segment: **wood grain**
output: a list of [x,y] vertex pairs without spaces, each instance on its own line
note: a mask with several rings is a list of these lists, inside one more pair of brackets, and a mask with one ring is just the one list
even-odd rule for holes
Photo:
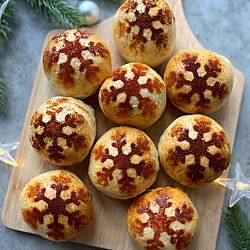
[[[28,140],[28,129],[30,119],[35,109],[48,98],[55,95],[48,85],[44,75],[42,65],[40,60],[29,105],[28,108],[20,140],[20,145],[16,157],[17,162],[20,164],[20,168],[13,169],[10,179],[6,197],[2,212],[2,221],[8,227],[17,230],[27,232],[31,232],[25,224],[22,219],[18,204],[19,195],[21,190],[30,179],[39,174],[57,168],[42,159],[31,147]],[[94,246],[117,250],[122,249],[134,249],[135,247],[127,232],[126,218],[127,210],[130,201],[122,201],[113,199],[106,196],[97,191],[91,184],[87,175],[88,159],[82,163],[69,169],[77,174],[84,181],[91,191],[93,195],[95,215],[95,223],[89,231],[83,233],[71,241]],[[188,249],[203,250],[211,250],[215,249],[225,191],[223,188],[214,183],[198,188],[191,189],[181,186],[182,189],[190,196],[198,210],[200,217],[200,224],[198,232],[192,244]],[[231,144],[234,142],[244,83],[243,77],[242,73],[235,69],[234,74],[235,79],[233,91],[226,105],[220,110],[211,116],[223,126],[230,136]],[[181,0],[168,0],[176,17],[177,37],[177,42],[173,54],[183,49],[202,48],[201,44],[197,40],[191,31],[186,21],[183,11]],[[125,63],[116,50],[111,36],[112,18],[88,29],[101,37],[107,44],[111,50],[113,69]],[[174,119],[182,114],[168,102],[166,111],[158,122],[150,128],[145,130],[146,132],[153,140],[157,144],[160,136],[165,129]],[[116,125],[103,116],[97,104],[97,96],[95,95],[85,101],[95,108],[97,121],[97,138],[99,138],[106,130]],[[165,186],[180,186],[168,177],[161,170],[154,187]],[[50,31],[45,40],[45,45],[49,38],[59,31]],[[157,68],[160,73],[162,73],[166,65]],[[226,177],[227,172],[223,173]]]

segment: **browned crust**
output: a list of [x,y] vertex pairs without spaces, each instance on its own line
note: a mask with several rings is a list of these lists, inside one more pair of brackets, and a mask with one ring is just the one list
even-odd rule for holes
[[174,88],[179,89],[186,85],[191,87],[191,91],[187,93],[179,93],[176,95],[171,97],[171,101],[178,107],[185,107],[185,105],[193,104],[191,99],[194,94],[198,94],[199,100],[195,105],[196,112],[202,113],[209,109],[211,104],[211,99],[206,98],[204,94],[205,90],[211,90],[213,98],[217,98],[221,101],[229,94],[229,90],[226,83],[218,81],[212,86],[208,85],[207,81],[209,77],[217,78],[222,70],[222,66],[218,59],[209,59],[207,63],[204,66],[207,73],[203,76],[199,76],[197,71],[202,64],[197,61],[198,57],[197,55],[193,53],[185,52],[182,56],[181,62],[185,70],[193,73],[194,78],[192,81],[186,80],[183,73],[179,73],[175,71],[170,71],[167,77],[167,88]]
[[147,66],[137,63],[132,63],[132,71],[134,75],[133,79],[127,79],[126,75],[127,71],[124,67],[120,67],[111,74],[110,78],[112,81],[116,81],[121,80],[124,84],[124,86],[118,89],[112,86],[111,85],[110,89],[104,88],[101,90],[101,94],[100,98],[104,106],[116,101],[118,94],[122,93],[126,93],[126,98],[125,102],[120,103],[118,107],[120,111],[116,115],[120,117],[128,116],[128,117],[132,115],[133,108],[130,103],[130,99],[133,95],[139,99],[138,109],[142,111],[142,115],[149,117],[156,111],[157,107],[154,101],[148,97],[144,97],[140,94],[140,90],[144,88],[148,89],[149,93],[160,93],[164,87],[164,83],[160,81],[157,77],[152,78],[148,78],[146,84],[139,84],[138,81],[139,77],[146,76],[149,69]]
[[129,154],[125,155],[122,150],[122,147],[127,144],[126,134],[118,132],[113,134],[111,138],[113,141],[112,146],[118,150],[118,156],[113,156],[111,155],[108,148],[105,148],[102,144],[95,147],[93,151],[93,156],[96,161],[100,161],[103,163],[109,159],[113,160],[114,166],[110,168],[102,167],[101,171],[97,171],[97,184],[103,186],[107,186],[113,178],[112,173],[117,169],[121,170],[122,174],[122,178],[118,182],[119,188],[121,192],[129,196],[133,195],[136,191],[136,187],[135,178],[128,176],[127,169],[135,169],[137,176],[141,176],[146,180],[151,179],[155,172],[155,167],[152,161],[146,162],[145,160],[141,160],[138,164],[131,163],[130,159],[134,155],[142,156],[150,151],[151,148],[149,140],[143,136],[137,138],[135,142],[131,144],[131,151]]
[[144,52],[145,48],[145,44],[148,40],[143,36],[144,29],[150,29],[152,33],[151,40],[155,42],[156,45],[159,49],[168,47],[169,39],[167,35],[162,28],[156,29],[153,25],[153,21],[159,21],[163,25],[171,25],[174,21],[174,17],[172,12],[166,3],[162,1],[164,8],[160,8],[157,15],[153,16],[149,14],[150,9],[160,5],[159,0],[144,0],[143,2],[145,6],[145,12],[140,12],[136,9],[138,5],[137,1],[133,0],[128,0],[121,6],[120,10],[126,13],[135,12],[136,20],[131,22],[126,18],[126,26],[123,22],[118,22],[116,26],[117,35],[120,37],[124,37],[124,32],[130,33],[133,26],[137,25],[139,28],[139,33],[133,36],[133,41],[130,45],[130,48],[133,49],[139,45],[140,51]]
[[[87,39],[94,35],[90,32],[81,29],[77,29],[74,33],[76,38],[74,41],[70,41],[66,40],[68,32],[65,31],[53,37],[44,52],[43,59],[44,68],[46,72],[51,72],[53,65],[57,64],[60,54],[63,53],[68,57],[66,62],[61,64],[58,73],[58,77],[65,88],[72,88],[75,84],[74,76],[75,74],[75,69],[71,65],[71,60],[74,58],[78,58],[80,62],[79,72],[85,73],[86,80],[91,80],[95,78],[96,74],[100,71],[99,67],[95,65],[92,59],[87,59],[82,56],[82,52],[86,50],[95,56],[100,56],[104,58],[110,57],[110,53],[106,47],[100,42],[94,43],[94,41],[89,41],[88,45],[86,46],[81,45],[80,39]],[[63,41],[64,45],[61,49],[57,50],[55,46],[59,41]]]
[[73,191],[71,193],[71,197],[65,200],[61,198],[61,191],[67,191],[71,182],[71,178],[63,174],[58,175],[60,176],[52,176],[51,181],[52,179],[54,183],[49,186],[56,191],[56,198],[50,199],[45,196],[46,188],[43,184],[38,182],[33,185],[29,186],[27,191],[29,199],[33,199],[33,202],[36,203],[40,201],[44,201],[47,205],[45,209],[39,210],[38,208],[32,207],[22,210],[25,222],[30,225],[33,229],[37,229],[39,225],[44,223],[44,216],[49,215],[53,215],[53,222],[47,225],[47,236],[55,240],[63,240],[67,236],[67,232],[65,232],[65,225],[59,222],[59,216],[62,215],[68,217],[68,225],[73,227],[73,231],[78,231],[82,229],[86,228],[92,219],[92,212],[89,214],[83,214],[78,210],[73,212],[69,212],[66,210],[66,206],[71,203],[72,203],[78,206],[82,203],[91,204],[91,195],[86,188],[79,188],[77,192]]
[[195,160],[195,164],[189,165],[186,170],[185,174],[192,184],[196,185],[203,182],[205,177],[205,168],[200,163],[201,157],[204,156],[209,160],[209,166],[217,175],[222,173],[228,166],[230,161],[230,154],[226,155],[222,155],[221,153],[217,153],[213,155],[208,152],[208,147],[213,145],[220,149],[226,145],[229,147],[226,134],[222,130],[218,132],[212,132],[211,140],[207,141],[204,140],[204,134],[213,131],[213,125],[210,119],[202,118],[195,118],[195,124],[193,128],[198,134],[197,138],[193,139],[189,137],[189,129],[185,128],[182,124],[177,124],[171,128],[170,133],[171,137],[176,137],[179,142],[187,141],[189,143],[190,147],[184,150],[179,146],[175,146],[175,148],[171,149],[166,152],[166,160],[171,164],[171,168],[175,168],[178,164],[185,164],[185,156],[190,154],[194,155]]
[[54,162],[59,163],[67,158],[63,153],[63,148],[58,145],[57,138],[65,138],[67,147],[74,147],[74,150],[78,151],[84,149],[86,152],[88,145],[88,140],[87,136],[79,135],[75,132],[69,135],[63,134],[63,128],[68,126],[72,128],[76,128],[80,124],[84,124],[85,120],[83,116],[76,112],[69,114],[65,115],[65,121],[59,123],[56,119],[56,114],[57,114],[63,111],[63,107],[51,106],[49,110],[45,112],[52,117],[47,123],[43,122],[43,114],[40,114],[36,111],[32,118],[31,123],[36,130],[39,126],[44,128],[43,134],[33,133],[30,138],[32,146],[38,151],[42,151],[45,150],[46,144],[43,140],[47,137],[50,138],[53,142],[52,146],[49,146],[48,149],[49,159],[53,160]]
[[[171,207],[172,205],[173,194],[169,192],[167,188],[161,188],[141,196],[134,201],[129,209],[129,213],[128,216],[134,219],[128,221],[130,230],[134,238],[143,237],[143,232],[144,228],[149,227],[153,229],[154,233],[154,239],[146,241],[147,245],[145,249],[152,250],[156,250],[165,247],[163,243],[160,239],[161,233],[166,232],[170,237],[170,242],[176,246],[176,249],[183,249],[188,246],[192,238],[191,233],[187,232],[183,229],[177,230],[173,230],[170,226],[171,222],[178,221],[183,224],[184,224],[193,220],[195,212],[192,207],[185,202],[180,202],[181,205],[175,209],[175,214],[172,216],[166,216],[165,210]],[[143,223],[137,218],[137,216],[144,213],[148,213],[149,219],[147,222]],[[159,207],[159,212],[154,213],[150,208],[150,203],[155,202]]]
[[59,97],[61,98],[55,98],[57,99],[53,98],[52,98],[48,100],[47,101],[47,105],[48,103],[50,109],[50,107],[54,107],[60,105],[60,104],[69,102],[69,98],[65,97]]

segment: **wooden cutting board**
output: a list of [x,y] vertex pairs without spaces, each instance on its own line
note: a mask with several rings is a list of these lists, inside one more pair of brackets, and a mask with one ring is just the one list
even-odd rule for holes
[[[21,191],[24,186],[30,179],[39,174],[57,168],[42,159],[31,147],[28,139],[29,129],[29,122],[34,110],[47,99],[55,95],[48,85],[44,75],[41,60],[40,60],[29,105],[27,111],[20,140],[20,145],[16,157],[17,162],[20,164],[20,168],[14,168],[11,175],[4,205],[2,211],[2,221],[8,228],[26,232],[31,232],[25,224],[22,219],[18,203],[18,198]],[[127,233],[126,217],[128,206],[131,201],[123,201],[110,198],[97,191],[91,184],[87,174],[88,158],[82,163],[69,169],[77,174],[86,184],[92,192],[95,212],[95,220],[94,224],[90,230],[84,233],[71,241],[98,247],[119,250],[127,249],[131,250],[136,247]],[[192,188],[181,187],[190,197],[196,206],[200,216],[200,226],[192,244],[188,249],[203,250],[215,250],[223,203],[225,190],[221,187],[214,183],[212,183],[199,188]],[[232,146],[234,142],[244,83],[243,76],[236,68],[234,72],[235,79],[233,91],[226,105],[220,110],[211,116],[222,125],[229,134]],[[173,54],[183,49],[202,48],[201,44],[197,41],[189,27],[184,16],[181,0],[168,0],[176,18],[177,36],[177,42]],[[107,44],[111,50],[113,65],[113,69],[125,63],[116,50],[111,36],[112,18],[107,20],[88,29],[101,37]],[[145,130],[157,145],[160,136],[164,130],[174,119],[182,114],[168,102],[166,111],[158,122],[150,128]],[[98,103],[96,95],[85,101],[94,107],[96,112],[97,124],[97,138],[115,124],[106,119],[102,114],[97,103]],[[159,176],[153,187],[168,186],[180,186],[160,170]],[[58,30],[49,32],[45,40],[45,45],[52,36],[58,32]],[[161,74],[165,67],[163,64],[158,70]]]

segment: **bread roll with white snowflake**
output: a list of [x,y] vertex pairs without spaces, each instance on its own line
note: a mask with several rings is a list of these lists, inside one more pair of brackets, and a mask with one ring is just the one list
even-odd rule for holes
[[83,99],[95,93],[104,80],[111,72],[111,56],[108,48],[101,39],[100,39],[92,33],[82,29],[74,29],[72,30],[67,30],[60,33],[53,37],[48,43],[43,54],[43,61],[44,71],[49,83],[57,94],[67,96]]
[[161,137],[159,143],[158,148],[161,164],[166,173],[178,182],[184,185],[194,187],[210,182],[218,178],[229,165],[231,156],[231,151],[228,136],[222,127],[211,118],[201,115],[187,115],[180,117],[170,124]]
[[120,125],[128,125],[140,128],[145,128],[150,126],[157,121],[165,110],[166,102],[166,89],[165,84],[161,77],[152,69],[146,65],[138,63],[130,63],[122,66],[113,71],[110,77],[105,80],[99,91],[99,104],[104,114],[110,119]]
[[20,195],[19,202],[24,221],[36,233],[47,239],[55,241],[65,241],[76,236],[83,230],[89,227],[93,220],[92,196],[88,189],[80,179],[75,175],[67,171],[57,170],[55,171],[51,171],[37,176],[28,182],[23,189]]
[[181,189],[167,187],[165,188],[161,188],[153,189],[152,191],[142,195],[133,202],[129,207],[127,220],[129,232],[131,236],[139,245],[145,249],[182,250],[186,248],[190,243],[197,229],[199,220],[197,211],[189,198]]
[[129,62],[137,62],[144,63],[150,66],[155,67],[164,61],[170,54],[174,46],[176,33],[175,28],[175,18],[167,3],[163,0],[128,0],[123,3],[114,16],[113,27],[113,35],[116,47],[122,56]]
[[89,169],[89,176],[94,186],[99,190],[109,196],[119,199],[127,199],[135,196],[143,192],[155,182],[159,169],[158,154],[154,144],[148,136],[142,131],[138,129],[129,127],[115,127],[106,132],[96,143],[91,153]]
[[164,78],[167,88],[168,97],[175,106],[184,112],[189,113],[194,113],[209,114],[219,109],[223,105],[230,94],[233,86],[233,67],[228,59],[209,50],[201,49],[203,50],[187,50],[179,52],[171,59],[166,68]]
[[30,141],[33,148],[48,161],[56,165],[63,166],[72,165],[80,162],[85,159],[93,144],[96,134],[96,125],[94,111],[92,108],[81,101],[70,97],[53,97],[42,104],[36,111],[32,117],[30,124]]

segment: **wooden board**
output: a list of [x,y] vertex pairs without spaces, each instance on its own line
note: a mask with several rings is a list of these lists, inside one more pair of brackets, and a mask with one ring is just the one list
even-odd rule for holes
[[[27,232],[31,232],[25,224],[22,219],[18,204],[18,199],[20,192],[24,186],[30,179],[39,174],[57,168],[42,159],[31,147],[28,140],[28,132],[29,122],[34,110],[48,98],[54,96],[53,92],[49,87],[45,78],[40,60],[37,73],[20,140],[20,145],[16,157],[17,162],[20,164],[20,168],[13,169],[10,179],[6,197],[2,212],[2,221],[8,227],[17,230]],[[84,233],[71,241],[94,246],[117,250],[127,249],[131,250],[136,247],[130,238],[127,231],[126,219],[127,209],[130,201],[121,201],[110,198],[97,191],[91,184],[87,175],[88,159],[82,163],[69,169],[78,175],[86,184],[90,189],[93,195],[95,215],[95,220],[94,224],[90,230]],[[211,250],[215,249],[225,191],[223,188],[213,183],[199,188],[192,189],[181,186],[181,188],[188,193],[198,210],[200,217],[200,226],[194,240],[189,249],[201,250]],[[223,126],[230,136],[232,146],[234,142],[244,83],[242,73],[235,69],[235,79],[233,91],[226,105],[212,116],[212,117]],[[175,49],[173,53],[185,49],[198,48],[202,47],[196,39],[190,29],[184,17],[181,0],[168,0],[169,3],[172,8],[176,18],[177,36],[177,41]],[[111,51],[114,68],[125,63],[123,59],[119,56],[115,48],[111,35],[112,19],[109,19],[89,29],[101,37],[108,45]],[[166,111],[158,122],[150,128],[145,130],[146,132],[153,140],[157,144],[160,136],[166,127],[177,117],[182,114],[168,102]],[[97,99],[96,95],[85,101],[94,107],[96,111],[98,138],[108,129],[115,125],[103,116],[97,104]],[[163,186],[180,186],[160,171],[159,175],[154,187]],[[45,40],[45,44],[51,36],[59,31],[50,31]],[[164,65],[158,69],[161,73],[164,69]]]

